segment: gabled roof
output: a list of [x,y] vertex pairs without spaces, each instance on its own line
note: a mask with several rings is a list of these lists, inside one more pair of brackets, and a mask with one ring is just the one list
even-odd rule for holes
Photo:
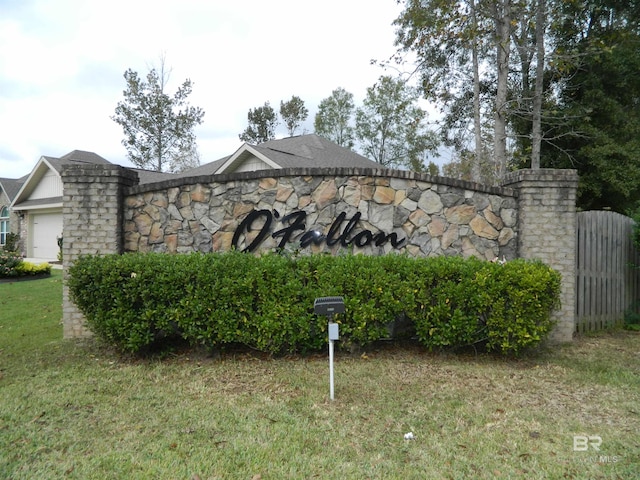
[[57,195],[47,198],[30,199],[31,195],[47,172],[52,170],[59,177],[63,165],[68,164],[111,164],[106,159],[92,152],[75,150],[59,158],[46,156],[42,156],[34,168],[23,183],[12,201],[11,207],[14,209],[25,209],[39,207],[62,206],[62,197]]
[[207,163],[191,169],[186,170],[175,175],[181,177],[187,177],[198,176],[211,175],[215,174],[218,169],[230,158],[230,156],[226,156],[222,158],[212,162]]
[[[349,167],[360,168],[380,168],[380,164],[368,159],[348,148],[343,147],[315,134],[307,134],[298,136],[268,141],[258,145],[243,144],[234,154],[177,174],[133,168],[128,168],[138,173],[139,184],[153,183],[176,177],[186,177],[230,173],[247,166],[246,162],[253,162],[252,169],[315,168]],[[0,179],[0,184],[12,202],[12,208],[34,208],[38,206],[60,206],[62,199],[59,195],[48,198],[29,198],[49,169],[60,176],[64,164],[112,164],[107,160],[93,152],[75,150],[59,158],[47,156],[42,156],[30,174],[20,179]]]
[[54,169],[59,173],[62,171],[62,165],[67,164],[110,164],[112,163],[95,153],[81,150],[75,150],[59,158],[43,156]]
[[297,136],[269,141],[256,146],[256,150],[261,152],[283,168],[300,167],[345,167],[368,168],[380,168],[381,165],[349,149],[315,134]]
[[345,147],[340,146],[326,139],[315,134],[309,134],[273,140],[257,145],[244,144],[232,155],[181,173],[180,176],[191,176],[230,173],[239,169],[246,160],[253,158],[257,158],[265,164],[265,168],[297,168],[347,167],[368,168],[380,168],[381,165]]
[[239,169],[244,163],[253,158],[257,158],[264,167],[259,169],[279,169],[284,168],[270,158],[268,150],[253,146],[245,143],[219,167],[216,173],[230,173]]

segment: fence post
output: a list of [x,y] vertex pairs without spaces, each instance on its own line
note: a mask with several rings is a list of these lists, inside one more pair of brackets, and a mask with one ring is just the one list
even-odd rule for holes
[[508,173],[502,185],[518,190],[518,233],[517,253],[520,258],[540,260],[556,270],[562,275],[561,296],[562,307],[553,313],[557,324],[550,336],[551,342],[567,342],[572,340],[575,328],[576,244],[576,197],[578,178],[576,170],[545,169],[526,169]]

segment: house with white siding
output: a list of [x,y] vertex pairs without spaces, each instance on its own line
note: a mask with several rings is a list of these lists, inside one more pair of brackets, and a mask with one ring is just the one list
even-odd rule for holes
[[15,233],[19,233],[21,252],[26,257],[46,261],[56,260],[59,252],[58,239],[62,237],[62,214],[63,186],[60,174],[63,163],[79,163],[110,164],[107,160],[92,152],[75,150],[60,158],[42,156],[31,172],[22,183],[10,205],[11,212],[18,217],[18,225]]

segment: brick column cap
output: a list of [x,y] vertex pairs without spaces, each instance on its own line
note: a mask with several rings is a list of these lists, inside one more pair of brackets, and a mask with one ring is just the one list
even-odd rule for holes
[[139,182],[139,177],[137,172],[131,169],[119,165],[109,164],[63,164],[61,171],[61,175],[63,182],[70,183],[83,183],[87,181],[86,177],[112,177],[129,186],[137,185]]
[[560,182],[577,185],[579,177],[576,169],[560,169],[543,168],[539,169],[523,169],[510,172],[504,176],[503,186],[512,186],[515,184],[529,181],[538,182]]

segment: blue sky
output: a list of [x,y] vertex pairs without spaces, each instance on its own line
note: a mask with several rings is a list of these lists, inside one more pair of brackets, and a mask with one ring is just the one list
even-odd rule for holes
[[202,164],[234,152],[241,144],[237,136],[245,129],[247,111],[268,101],[277,110],[281,101],[297,95],[304,101],[310,112],[307,129],[312,132],[312,120],[319,102],[339,86],[353,93],[358,104],[383,71],[369,63],[371,59],[385,59],[393,53],[394,28],[391,24],[401,10],[394,0],[179,0],[0,0],[0,177],[16,178],[29,173],[41,155],[61,156],[75,149],[94,151],[112,162],[127,165],[126,153],[120,142],[123,136],[120,127],[110,119],[125,87],[123,72],[130,68],[145,76],[150,67],[157,66],[163,52],[172,71],[169,86],[171,93],[188,77],[194,84],[190,103],[205,110],[204,123],[196,129]]

